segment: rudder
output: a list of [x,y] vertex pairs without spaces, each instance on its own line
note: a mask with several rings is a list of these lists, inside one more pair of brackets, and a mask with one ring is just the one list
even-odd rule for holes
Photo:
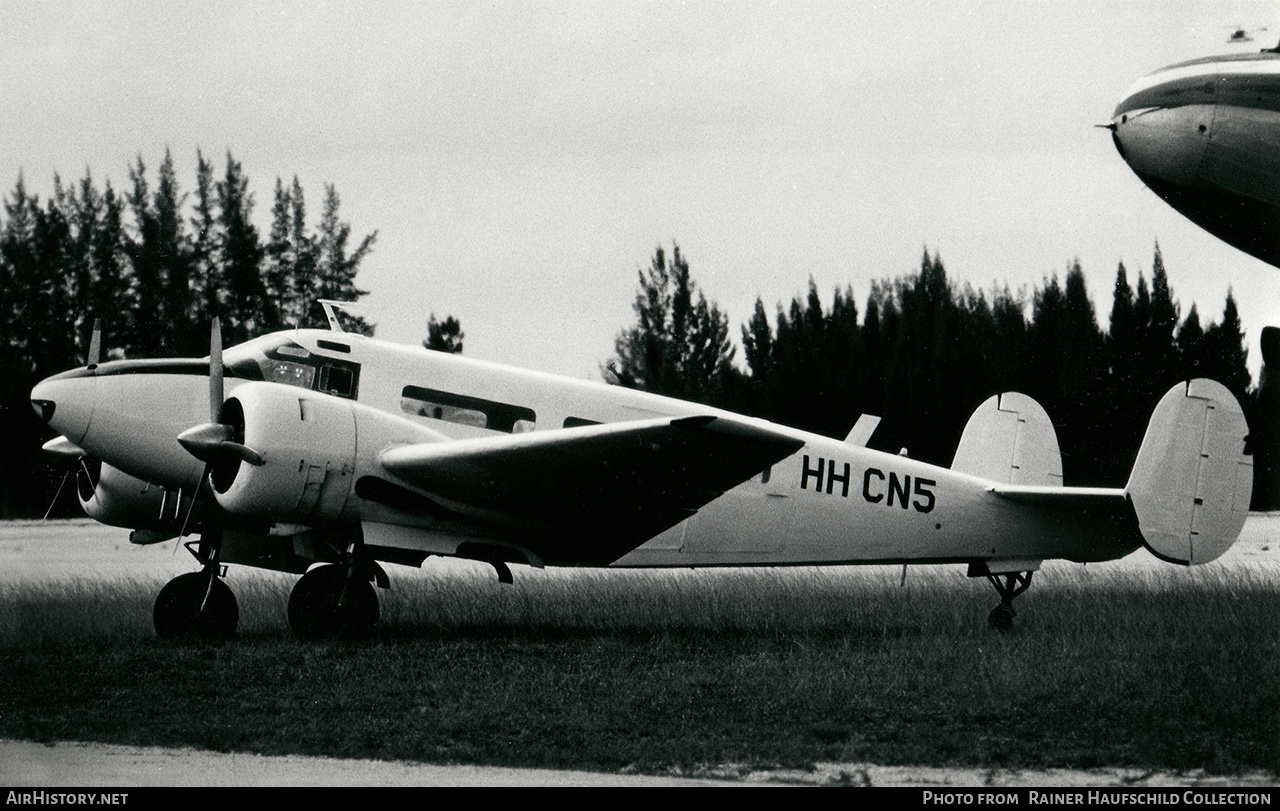
[[1172,387],[1156,406],[1125,489],[1137,515],[1141,533],[1148,550],[1163,560],[1189,565],[1209,562],[1221,556],[1236,540],[1247,516],[1252,490],[1252,458],[1247,451],[1248,428],[1241,407],[1229,390],[1213,380],[1198,378]]

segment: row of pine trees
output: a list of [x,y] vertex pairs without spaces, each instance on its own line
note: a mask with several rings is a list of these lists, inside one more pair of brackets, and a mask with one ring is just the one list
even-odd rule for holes
[[[128,187],[117,191],[109,181],[99,185],[89,173],[70,185],[55,176],[52,194],[43,200],[28,191],[22,176],[5,200],[0,240],[0,372],[5,382],[0,410],[0,435],[9,438],[0,454],[0,517],[41,514],[62,472],[51,471],[38,452],[48,428],[36,421],[28,400],[30,388],[43,377],[82,364],[94,322],[101,321],[103,358],[198,357],[208,355],[210,323],[219,318],[226,345],[280,328],[325,324],[318,299],[354,301],[364,294],[354,283],[362,261],[372,249],[376,233],[354,241],[351,226],[340,219],[340,198],[334,186],[326,185],[318,219],[311,223],[301,182],[276,180],[268,234],[260,234],[254,218],[255,200],[241,164],[228,153],[223,171],[197,152],[196,177],[188,192],[181,185],[168,150],[153,175],[139,156],[129,168]],[[353,318],[346,328],[371,333],[371,325]]]
[[[860,312],[851,289],[835,290],[828,304],[811,280],[806,293],[769,311],[760,299],[736,342],[727,315],[699,289],[678,246],[657,249],[648,267],[640,270],[634,323],[621,331],[602,375],[610,382],[715,405],[840,438],[863,412],[883,417],[871,446],[947,466],[969,413],[985,398],[1000,391],[1019,390],[1039,400],[1057,426],[1068,484],[1122,485],[1155,402],[1172,383],[1193,376],[1211,377],[1227,385],[1245,405],[1255,430],[1278,420],[1256,415],[1260,400],[1248,373],[1245,338],[1230,291],[1218,318],[1205,323],[1194,305],[1182,316],[1157,245],[1149,279],[1117,267],[1108,326],[1101,328],[1078,262],[1031,292],[980,291],[951,282],[939,256],[925,252],[916,272],[876,283]],[[53,194],[43,201],[28,192],[21,176],[5,203],[0,232],[0,373],[4,375],[0,428],[9,439],[0,455],[0,517],[40,515],[62,476],[38,451],[48,432],[31,411],[27,393],[40,378],[80,364],[95,317],[102,320],[104,358],[207,355],[209,322],[219,318],[228,345],[279,328],[324,324],[318,299],[358,300],[356,275],[377,234],[353,241],[350,225],[340,220],[338,192],[326,185],[320,215],[312,226],[299,180],[276,180],[268,233],[254,226],[254,199],[241,166],[229,153],[221,173],[198,153],[195,183],[185,192],[167,151],[153,177],[139,156],[122,192],[87,175],[72,185],[55,178]],[[430,317],[424,346],[461,352],[463,332],[457,319]],[[359,320],[348,327],[371,333],[372,326]]]
[[1021,391],[1044,405],[1058,431],[1067,483],[1116,486],[1125,482],[1152,409],[1171,384],[1192,377],[1210,377],[1226,385],[1249,409],[1254,404],[1244,336],[1233,295],[1228,291],[1219,319],[1205,324],[1194,304],[1182,317],[1157,245],[1149,279],[1140,273],[1134,284],[1122,263],[1116,272],[1108,329],[1101,329],[1079,262],[1071,264],[1061,282],[1055,275],[1028,295],[1004,288],[985,293],[950,281],[940,258],[925,251],[917,273],[875,283],[861,314],[850,289],[837,290],[827,305],[811,279],[807,294],[779,304],[771,316],[761,299],[740,334],[744,365],[738,365],[727,316],[699,290],[677,245],[670,253],[659,247],[648,268],[640,270],[634,324],[621,332],[603,374],[612,382],[711,404],[834,437],[843,437],[862,412],[883,417],[870,445],[948,466],[968,416],[986,398],[1002,391]]

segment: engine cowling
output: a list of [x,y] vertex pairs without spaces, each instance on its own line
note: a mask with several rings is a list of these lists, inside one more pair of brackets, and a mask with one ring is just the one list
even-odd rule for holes
[[377,454],[388,445],[444,440],[445,436],[408,420],[335,396],[274,383],[241,384],[223,406],[220,421],[233,427],[237,441],[252,449],[263,458],[261,466],[238,461],[212,473],[215,495],[220,506],[231,514],[276,522],[306,524],[361,518],[358,500],[351,497],[354,482],[367,473],[381,474]]
[[104,524],[125,528],[158,531],[166,537],[177,536],[190,505],[190,497],[182,498],[177,491],[170,491],[132,476],[91,456],[86,456],[79,459],[77,474],[77,494],[82,508],[87,516]]

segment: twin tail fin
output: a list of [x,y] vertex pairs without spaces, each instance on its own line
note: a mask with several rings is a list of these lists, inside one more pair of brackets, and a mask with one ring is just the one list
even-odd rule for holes
[[1145,545],[1154,555],[1168,561],[1188,565],[1213,561],[1235,542],[1246,518],[1252,494],[1253,462],[1248,446],[1248,427],[1239,403],[1225,386],[1202,377],[1178,384],[1168,391],[1155,407],[1125,490],[1137,515]]

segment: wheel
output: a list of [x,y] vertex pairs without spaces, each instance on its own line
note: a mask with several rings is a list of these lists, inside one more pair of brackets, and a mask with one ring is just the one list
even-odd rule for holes
[[224,581],[205,572],[191,572],[172,579],[158,594],[153,611],[153,624],[160,639],[198,638],[208,640],[223,640],[234,636],[238,622],[238,605],[233,592]]
[[306,640],[334,637],[353,639],[366,638],[375,631],[379,617],[379,603],[373,585],[359,576],[348,577],[348,570],[345,566],[327,565],[308,571],[297,583],[291,593],[288,606],[288,618],[295,637]]
[[1005,603],[1001,603],[992,610],[988,617],[989,627],[1002,632],[1008,632],[1012,630],[1014,622],[1015,612],[1011,604]]

